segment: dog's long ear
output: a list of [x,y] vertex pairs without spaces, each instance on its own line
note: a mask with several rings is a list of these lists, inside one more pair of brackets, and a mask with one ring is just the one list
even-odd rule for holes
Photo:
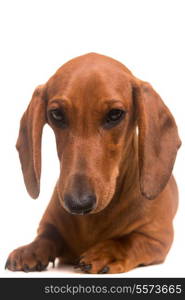
[[141,192],[147,199],[154,199],[163,189],[167,183],[171,175],[176,156],[177,151],[181,144],[178,134],[177,127],[174,119],[168,108],[165,105],[160,97],[148,83],[140,82],[134,89],[134,96],[138,119],[139,139],[139,160],[140,186]]
[[40,184],[41,162],[41,142],[42,130],[44,125],[46,121],[45,103],[44,94],[44,86],[40,86],[35,89],[32,98],[27,109],[23,115],[20,123],[20,127],[18,139],[16,145],[17,150],[18,150],[25,184],[28,192],[32,198],[37,198],[39,194],[40,190]]

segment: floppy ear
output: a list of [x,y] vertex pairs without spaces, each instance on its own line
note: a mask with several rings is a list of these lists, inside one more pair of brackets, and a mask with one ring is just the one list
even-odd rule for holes
[[172,115],[160,97],[148,83],[143,82],[135,88],[135,99],[138,117],[139,141],[139,161],[140,183],[141,192],[147,199],[153,199],[163,190],[171,175],[176,156],[177,151],[181,144],[178,134],[176,123]]
[[16,145],[17,150],[18,150],[25,184],[28,192],[32,198],[37,198],[39,194],[40,190],[40,184],[41,162],[41,142],[42,130],[44,125],[46,121],[45,108],[45,102],[43,98],[43,90],[44,90],[43,86],[38,86],[34,92],[31,100],[27,109],[23,115],[20,123],[20,127],[18,139]]

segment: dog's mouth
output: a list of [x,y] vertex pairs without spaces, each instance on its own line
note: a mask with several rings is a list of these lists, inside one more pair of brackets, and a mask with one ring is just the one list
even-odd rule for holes
[[65,207],[67,206],[64,206],[65,210],[69,213],[73,215],[86,215],[91,213],[92,211],[92,209],[84,209],[86,210],[82,209],[84,210],[77,209],[73,209],[69,210],[69,209]]

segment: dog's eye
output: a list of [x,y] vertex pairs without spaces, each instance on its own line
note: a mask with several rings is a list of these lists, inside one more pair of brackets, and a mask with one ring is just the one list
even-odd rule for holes
[[51,110],[50,113],[50,114],[54,120],[58,121],[62,121],[64,117],[62,112],[60,110],[56,109],[55,110]]
[[109,111],[105,118],[104,125],[104,127],[108,129],[113,127],[119,123],[124,117],[126,112],[120,109],[113,109]]
[[59,109],[54,109],[49,111],[49,116],[52,122],[56,124],[55,125],[59,126],[57,127],[66,128],[67,126],[67,122],[66,117],[63,111]]

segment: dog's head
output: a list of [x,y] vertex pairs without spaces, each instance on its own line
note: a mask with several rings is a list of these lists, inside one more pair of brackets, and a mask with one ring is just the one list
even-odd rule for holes
[[52,128],[55,134],[58,154],[61,166],[61,170],[57,185],[58,196],[63,207],[71,213],[80,214],[95,213],[105,208],[112,199],[116,189],[117,180],[129,156],[137,126],[139,130],[138,149],[140,184],[141,193],[148,199],[153,199],[162,191],[170,178],[177,151],[180,145],[176,124],[172,115],[159,96],[150,85],[135,78],[128,69],[118,62],[110,58],[96,54],[88,54],[72,60],[61,67],[49,80],[46,84],[37,88],[33,94],[32,99],[26,111],[22,117],[17,145],[19,152],[25,183],[29,193],[33,198],[37,198],[39,194],[39,188],[41,168],[41,137],[44,124],[48,123]]

